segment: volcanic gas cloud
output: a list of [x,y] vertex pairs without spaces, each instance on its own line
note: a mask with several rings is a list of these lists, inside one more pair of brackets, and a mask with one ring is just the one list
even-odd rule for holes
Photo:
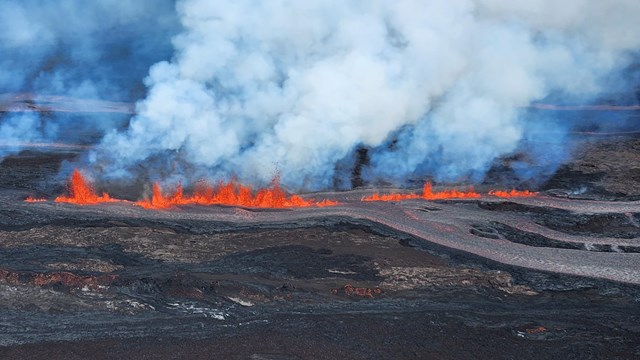
[[[279,170],[281,183],[288,188],[313,190],[333,187],[358,148],[368,149],[370,158],[363,178],[402,181],[408,178],[432,178],[438,182],[480,181],[497,158],[522,151],[528,153],[526,162],[517,163],[515,176],[523,180],[537,180],[551,173],[565,156],[566,123],[542,120],[525,109],[530,103],[552,100],[560,93],[564,103],[597,99],[611,75],[633,63],[632,49],[639,48],[640,26],[635,16],[640,7],[638,1],[619,1],[620,6],[605,6],[605,2],[480,0],[390,1],[337,2],[333,1],[271,1],[261,4],[244,1],[222,1],[184,0],[177,7],[183,30],[174,40],[174,57],[151,66],[147,80],[148,92],[127,130],[110,132],[91,156],[107,176],[139,176],[141,163],[154,175],[168,160],[187,164],[177,176],[187,179],[237,176],[244,183],[267,183]],[[604,8],[612,17],[601,17]],[[557,14],[572,14],[570,20]]]
[[[560,121],[557,109],[601,111],[609,108],[596,105],[615,94],[632,93],[637,84],[640,41],[639,2],[635,0],[598,1],[422,0],[385,1],[279,0],[264,2],[220,0],[139,0],[130,4],[99,1],[66,1],[64,7],[38,2],[9,2],[0,13],[0,87],[23,95],[0,96],[0,108],[9,99],[20,104],[0,122],[0,146],[0,157],[33,144],[78,144],[81,155],[76,164],[100,180],[154,179],[163,184],[194,184],[200,179],[223,179],[228,181],[205,189],[196,185],[192,194],[186,195],[178,189],[165,195],[157,186],[150,198],[138,205],[159,208],[173,205],[226,203],[247,206],[316,206],[322,203],[283,193],[280,187],[300,192],[351,187],[348,179],[355,168],[365,184],[380,180],[403,186],[410,180],[431,178],[435,183],[480,183],[491,169],[509,157],[514,184],[540,184],[567,158],[571,133],[581,120]],[[92,203],[113,200],[72,185],[69,195],[58,201]],[[430,199],[475,197],[473,190],[433,192],[426,187],[420,197]],[[525,196],[529,193],[495,191],[493,195],[502,197]],[[279,183],[259,190],[279,173]],[[76,116],[76,112],[100,112],[100,116]],[[402,198],[406,195],[387,194],[378,199]],[[625,100],[626,109],[633,109],[636,103]],[[74,18],[65,24],[51,19]],[[87,137],[96,140],[87,148]]]

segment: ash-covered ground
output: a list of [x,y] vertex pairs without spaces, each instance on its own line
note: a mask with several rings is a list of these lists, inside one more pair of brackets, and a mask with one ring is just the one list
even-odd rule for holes
[[221,207],[188,207],[167,211],[147,211],[125,203],[80,207],[66,204],[21,202],[28,195],[52,197],[64,191],[64,181],[56,176],[63,161],[76,158],[76,152],[26,151],[3,160],[0,169],[0,359],[158,358],[163,359],[245,358],[253,359],[418,358],[567,359],[640,358],[640,212],[637,158],[640,139],[629,137],[590,142],[575,160],[567,164],[541,188],[546,191],[535,199],[507,200],[489,199],[431,202],[412,200],[399,203],[363,203],[358,200],[368,189],[322,195],[339,198],[343,205],[324,209],[262,210]]

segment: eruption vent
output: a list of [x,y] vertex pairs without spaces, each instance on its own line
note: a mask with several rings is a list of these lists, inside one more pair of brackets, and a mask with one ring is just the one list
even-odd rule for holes
[[[326,200],[318,201],[311,199],[304,199],[297,195],[287,195],[280,187],[276,177],[269,188],[258,189],[254,194],[251,188],[233,181],[220,183],[216,188],[204,182],[197,183],[193,195],[185,196],[181,183],[177,185],[175,191],[170,195],[164,195],[158,182],[153,184],[152,198],[138,201],[134,204],[147,209],[166,209],[181,205],[221,205],[264,208],[321,207],[339,205],[336,201]],[[62,195],[55,198],[55,202],[68,203],[79,205],[93,205],[101,203],[124,201],[113,198],[107,193],[98,196],[79,170],[75,168],[68,182],[68,189],[69,195]],[[24,202],[46,202],[46,199],[27,197]]]
[[518,190],[505,191],[501,190],[494,190],[489,192],[489,194],[495,196],[503,198],[522,197],[532,197],[537,195],[537,192],[534,192],[527,190],[520,191]]
[[473,188],[467,191],[460,191],[452,189],[450,190],[445,190],[438,192],[433,192],[433,187],[430,182],[426,182],[423,187],[422,195],[412,194],[398,194],[400,193],[385,194],[381,195],[377,193],[363,198],[362,201],[397,201],[411,199],[437,200],[454,199],[470,199],[479,198],[482,196],[473,190]]
[[56,198],[54,202],[69,203],[80,205],[90,205],[107,202],[114,202],[119,200],[111,198],[106,192],[99,196],[97,195],[90,184],[86,180],[79,170],[75,169],[72,174],[68,184],[69,195],[62,195]]
[[[423,191],[421,195],[413,194],[403,194],[399,193],[381,194],[376,193],[372,195],[362,198],[362,201],[398,201],[410,199],[438,200],[457,199],[477,199],[483,196],[472,188],[467,191],[461,191],[453,189],[448,189],[434,193],[432,184],[430,182],[426,182],[423,187]],[[539,193],[526,190],[521,191],[513,189],[509,191],[501,190],[493,190],[488,193],[490,195],[502,198],[523,197],[532,197],[537,195]]]
[[202,182],[197,185],[193,194],[185,197],[181,183],[179,184],[171,195],[164,195],[159,184],[154,182],[153,189],[152,199],[142,200],[135,204],[147,209],[165,209],[180,205],[221,205],[264,208],[282,208],[318,206],[319,207],[337,205],[338,203],[333,201],[325,200],[318,202],[314,200],[306,200],[297,195],[287,196],[285,192],[281,189],[276,178],[272,183],[271,187],[258,190],[254,195],[251,188],[235,182],[221,183],[215,188],[208,184]]
[[[235,181],[221,182],[215,187],[203,181],[197,183],[191,195],[186,195],[180,182],[169,196],[164,194],[159,183],[154,183],[151,198],[136,201],[135,205],[148,209],[167,209],[182,205],[220,205],[263,208],[323,207],[339,205],[339,202],[326,199],[319,201],[312,199],[305,199],[298,195],[288,195],[281,189],[277,177],[272,182],[270,187],[259,189],[255,192],[249,187]],[[112,198],[107,192],[98,196],[79,170],[75,169],[72,174],[68,184],[69,195],[62,195],[56,198],[54,202],[61,202],[79,205],[92,205],[102,203],[124,201]],[[377,193],[360,199],[364,201],[398,201],[410,199],[436,200],[459,199],[477,199],[483,197],[472,188],[467,191],[451,189],[435,192],[431,183],[426,181],[421,195],[393,193],[381,195]],[[504,198],[537,196],[537,192],[513,190],[491,190],[488,195]],[[46,199],[36,198],[30,196],[23,201],[32,203],[48,201]]]
[[30,196],[25,199],[25,202],[35,203],[38,202],[45,202],[48,200],[45,198],[38,198]]

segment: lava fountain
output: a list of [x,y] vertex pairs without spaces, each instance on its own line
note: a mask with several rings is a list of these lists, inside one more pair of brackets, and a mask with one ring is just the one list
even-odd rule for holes
[[[287,208],[339,206],[339,202],[326,199],[321,201],[288,194],[281,187],[276,177],[269,187],[260,189],[254,192],[251,187],[239,183],[235,181],[221,182],[214,186],[202,181],[195,184],[192,194],[186,195],[181,184],[177,185],[171,193],[163,193],[160,183],[154,183],[151,197],[136,201],[135,205],[148,209],[167,209],[182,205],[199,205],[203,206],[220,205],[260,208]],[[112,197],[106,192],[98,195],[79,170],[75,168],[68,183],[68,195],[62,195],[55,198],[54,202],[82,205],[92,205],[102,203],[124,201]],[[466,191],[451,189],[439,191],[434,191],[431,182],[426,182],[420,195],[412,193],[405,194],[401,193],[380,194],[376,193],[362,198],[361,201],[399,201],[411,199],[436,200],[461,199],[477,199],[483,196],[471,187]],[[491,190],[488,195],[507,199],[517,197],[530,197],[535,196],[539,193],[526,190]],[[28,196],[24,201],[32,203],[48,201],[46,199]]]
[[205,182],[197,183],[193,194],[185,196],[181,183],[177,185],[174,191],[169,195],[164,195],[159,184],[154,182],[152,198],[141,200],[135,204],[146,209],[165,209],[180,205],[223,205],[262,208],[276,208],[309,207],[315,206],[320,207],[338,205],[336,201],[325,200],[318,202],[311,199],[304,199],[296,194],[288,196],[280,187],[276,178],[269,188],[260,189],[254,194],[251,188],[233,181],[222,183],[215,187]]
[[[375,193],[369,196],[363,197],[361,201],[399,201],[411,199],[437,200],[460,199],[477,199],[482,197],[482,195],[474,190],[472,186],[468,191],[461,191],[453,189],[448,189],[434,193],[432,184],[430,182],[426,182],[423,187],[423,191],[421,195],[411,193],[407,194],[399,193],[381,194]],[[487,194],[501,198],[530,197],[536,196],[539,193],[526,190],[521,191],[516,189],[508,191],[502,190],[492,190]]]
[[111,198],[109,194],[103,193],[99,197],[95,192],[91,185],[87,182],[85,178],[79,170],[75,169],[73,172],[68,184],[69,195],[62,195],[55,198],[54,202],[65,203],[70,203],[78,205],[91,205],[100,203],[121,201],[116,199]]
[[438,200],[453,199],[472,199],[482,197],[479,193],[475,192],[473,188],[471,188],[467,191],[460,191],[451,189],[438,192],[434,192],[432,184],[430,182],[426,182],[423,187],[422,195],[412,194],[402,194],[398,193],[384,194],[381,195],[377,193],[362,198],[362,201],[398,201],[410,199]]

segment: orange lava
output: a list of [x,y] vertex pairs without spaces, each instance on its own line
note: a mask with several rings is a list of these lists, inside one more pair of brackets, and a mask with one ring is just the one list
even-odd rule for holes
[[482,196],[473,190],[473,188],[467,191],[450,190],[446,190],[438,192],[433,192],[433,188],[431,182],[426,182],[423,187],[423,191],[422,195],[412,194],[401,194],[397,193],[387,194],[375,194],[362,198],[362,201],[398,201],[410,199],[417,199],[421,198],[427,200],[461,199],[470,198],[479,198]]
[[222,183],[215,187],[203,182],[197,184],[192,195],[185,196],[181,183],[176,188],[171,195],[163,194],[159,184],[154,182],[152,198],[141,200],[135,204],[146,209],[167,209],[175,206],[192,204],[199,205],[220,205],[267,208],[312,207],[310,206],[322,207],[338,205],[336,201],[324,200],[319,202],[304,199],[297,195],[288,196],[280,187],[276,178],[270,188],[260,189],[254,194],[251,188],[233,181]]
[[322,201],[314,203],[315,206],[318,207],[323,207],[336,206],[340,204],[338,201],[334,201],[326,199],[322,200]]
[[90,205],[107,202],[114,202],[119,200],[111,198],[108,194],[104,193],[100,196],[97,195],[90,184],[85,179],[79,170],[75,169],[73,172],[68,184],[69,195],[64,195],[58,196],[55,200],[55,202],[66,203],[70,203],[78,205]]
[[482,196],[478,193],[471,187],[468,191],[446,190],[439,192],[434,193],[432,187],[432,183],[426,182],[423,188],[422,198],[428,200],[454,199],[476,198],[480,198]]
[[399,201],[409,199],[416,199],[421,197],[416,194],[402,194],[398,193],[384,194],[379,194],[375,193],[375,194],[362,198],[362,201]]
[[518,191],[520,190],[513,190],[509,191],[497,190],[493,190],[489,192],[489,196],[490,195],[503,198],[522,197],[532,197],[537,195],[539,193],[535,192],[532,192],[528,190]]
[[[235,181],[221,182],[215,187],[205,182],[197,183],[192,194],[186,195],[181,184],[178,184],[173,192],[169,194],[164,194],[158,182],[153,184],[153,190],[151,198],[137,201],[135,204],[146,209],[167,209],[181,205],[220,205],[265,208],[325,207],[340,205],[337,201],[327,200],[317,201],[313,199],[305,199],[297,195],[288,195],[279,185],[276,178],[269,187],[261,189],[254,192],[250,187],[240,184]],[[108,193],[97,194],[79,170],[75,169],[69,181],[68,188],[69,195],[62,195],[55,198],[55,202],[70,203],[80,205],[89,205],[110,202],[124,201],[112,198]],[[481,198],[481,194],[475,192],[473,187],[466,191],[462,191],[451,189],[435,192],[431,183],[426,181],[423,188],[422,194],[403,194],[399,193],[383,194],[374,194],[362,198],[362,201],[398,201],[410,199],[438,200],[457,199],[474,199]],[[501,198],[526,197],[535,196],[539,193],[526,190],[492,190],[487,194]],[[29,196],[23,201],[32,203],[39,202],[46,202],[47,199]]]

